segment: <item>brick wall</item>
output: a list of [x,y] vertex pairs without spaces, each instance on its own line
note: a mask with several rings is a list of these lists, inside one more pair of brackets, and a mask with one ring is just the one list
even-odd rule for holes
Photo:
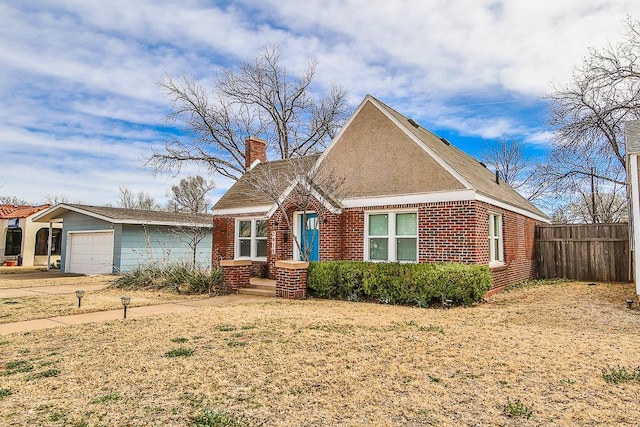
[[[418,247],[419,262],[456,262],[489,265],[488,224],[489,212],[503,214],[504,266],[492,268],[493,290],[498,290],[511,283],[535,277],[536,271],[535,242],[535,229],[536,221],[524,216],[483,202],[473,201],[453,202],[441,202],[416,205],[393,205],[362,209],[344,209],[340,216],[319,209],[320,245],[320,260],[364,260],[364,223],[365,213],[370,210],[390,210],[414,208],[418,211],[419,234]],[[281,211],[277,211],[268,221],[268,264],[253,267],[253,275],[266,275],[276,280],[276,261],[293,259],[294,238]],[[218,217],[214,221],[214,263],[217,256],[226,259],[234,259],[234,218]],[[292,225],[294,208],[290,206],[287,211]]]
[[474,201],[460,201],[456,202],[440,202],[423,205],[418,208],[418,216],[419,240],[418,246],[419,262],[442,262],[473,263],[477,261],[476,246],[477,240],[476,227],[476,206]]
[[308,262],[294,261],[278,261],[276,264],[276,297],[291,299],[302,299],[306,298],[306,291],[307,271],[309,264]]
[[250,284],[251,261],[229,260],[223,260],[219,262],[222,270],[222,276],[223,284],[231,293],[235,293],[240,287],[248,287]]
[[233,217],[215,217],[213,221],[213,232],[212,255],[212,266],[218,266],[220,261],[226,259],[234,259],[234,243],[235,221]]
[[[488,237],[488,213],[502,214],[503,228],[504,266],[491,268],[493,283],[491,293],[501,290],[510,284],[537,277],[537,265],[535,249],[535,229],[537,221],[514,212],[481,202],[476,202],[478,206],[477,232],[478,236],[477,255],[477,263],[488,264],[489,260]],[[486,243],[482,244],[483,238]]]
[[[235,217],[218,216],[214,218],[212,250],[212,266],[219,266],[221,260],[233,260],[235,257]],[[252,277],[268,277],[268,263],[263,261],[253,261],[250,271]],[[263,214],[256,213],[245,216],[253,218],[258,217]]]

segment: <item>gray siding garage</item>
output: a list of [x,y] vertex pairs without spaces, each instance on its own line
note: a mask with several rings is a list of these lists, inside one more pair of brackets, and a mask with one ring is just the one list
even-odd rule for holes
[[211,264],[212,232],[212,216],[205,214],[193,215],[189,214],[153,211],[148,211],[69,204],[61,204],[48,209],[37,216],[34,220],[40,222],[63,222],[63,228],[61,254],[61,270],[68,273],[96,274],[115,273],[129,270],[140,265],[151,263],[193,262],[194,258],[197,265],[207,269]]

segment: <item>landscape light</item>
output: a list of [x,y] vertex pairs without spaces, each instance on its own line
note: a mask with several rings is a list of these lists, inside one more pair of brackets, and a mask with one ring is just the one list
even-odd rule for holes
[[126,320],[127,307],[130,303],[131,301],[131,297],[129,296],[122,296],[121,299],[122,304],[124,308],[124,317]]
[[77,290],[76,289],[75,294],[78,299],[78,308],[82,307],[81,306],[81,300],[85,293],[85,291],[83,290]]
[[632,299],[628,299],[627,301],[626,299],[627,307],[627,308],[631,309],[633,304],[633,300]]

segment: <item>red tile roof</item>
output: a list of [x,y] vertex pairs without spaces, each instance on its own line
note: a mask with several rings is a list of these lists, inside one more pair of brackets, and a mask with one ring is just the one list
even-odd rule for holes
[[50,207],[50,204],[39,205],[41,206],[9,205],[5,204],[0,206],[0,219],[22,218],[26,218],[34,214]]

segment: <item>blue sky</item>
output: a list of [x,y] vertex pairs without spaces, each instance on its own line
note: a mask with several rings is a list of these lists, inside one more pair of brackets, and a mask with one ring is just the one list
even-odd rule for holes
[[[531,1],[459,0],[326,0],[196,1],[124,0],[94,1],[78,0],[18,1],[0,0],[0,195],[13,195],[37,202],[61,193],[72,200],[98,205],[117,202],[119,186],[127,186],[135,192],[144,190],[164,204],[167,190],[183,176],[206,172],[189,167],[178,176],[166,175],[154,176],[142,166],[152,147],[160,147],[176,132],[165,119],[172,107],[158,84],[166,73],[176,78],[187,74],[205,83],[219,66],[232,66],[242,60],[254,58],[266,45],[280,45],[282,63],[292,72],[303,71],[310,58],[317,62],[315,89],[322,92],[333,82],[345,87],[354,107],[369,93],[473,155],[504,135],[522,141],[531,153],[544,154],[552,134],[545,123],[546,107],[542,95],[567,82],[589,47],[602,47],[621,38],[625,16],[640,17],[640,3],[636,0],[545,0]],[[211,195],[215,201],[231,183],[217,176],[206,176],[218,185]]]

